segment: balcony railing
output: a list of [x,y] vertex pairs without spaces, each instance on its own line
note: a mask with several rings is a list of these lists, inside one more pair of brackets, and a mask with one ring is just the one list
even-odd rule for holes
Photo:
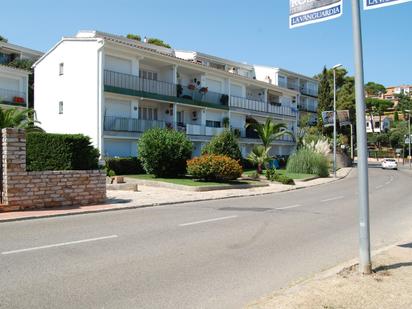
[[0,88],[0,102],[2,102],[10,104],[10,103],[17,106],[26,106],[26,100],[25,102],[26,97],[26,93],[24,92],[15,91],[11,90],[5,89]]
[[222,107],[228,105],[228,100],[227,95],[210,91],[206,88],[200,88],[185,86],[167,82],[145,79],[137,76],[105,70],[104,73],[104,82],[105,86],[134,91],[138,92],[142,97],[146,93],[168,97],[169,100],[188,104],[200,105],[209,104]]
[[301,88],[301,92],[302,94],[316,97],[318,96],[318,91],[314,89],[306,88]]
[[253,100],[234,96],[230,96],[230,107],[233,107],[248,110],[275,114],[287,116],[296,117],[297,111],[290,107],[281,106],[281,103],[277,102],[272,102],[268,103],[266,102]]
[[145,120],[123,117],[110,116],[106,116],[104,122],[104,130],[109,131],[129,132],[133,132],[142,133],[150,129],[157,128],[174,128],[178,131],[189,135],[208,136],[212,136],[217,135],[223,132],[224,128],[209,127],[202,125],[190,124],[176,123],[176,125],[173,123],[157,120]]

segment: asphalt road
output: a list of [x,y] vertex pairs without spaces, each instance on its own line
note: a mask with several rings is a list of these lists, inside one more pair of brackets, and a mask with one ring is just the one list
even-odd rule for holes
[[[356,257],[358,253],[356,170],[348,178],[331,184],[279,194],[141,209],[6,223],[0,224],[0,308],[226,308],[238,308],[294,281]],[[411,173],[404,171],[386,171],[371,167],[370,173],[372,244],[375,249],[403,239],[404,235],[411,231],[412,223]]]

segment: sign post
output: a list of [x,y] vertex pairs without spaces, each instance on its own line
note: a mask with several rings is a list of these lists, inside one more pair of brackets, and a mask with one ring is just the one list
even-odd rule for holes
[[359,234],[360,256],[359,271],[364,274],[371,274],[372,270],[371,260],[370,243],[369,203],[369,190],[368,167],[368,158],[366,129],[365,109],[364,86],[363,59],[362,43],[361,24],[359,0],[352,0],[352,23],[354,50],[355,72],[356,117],[357,133],[358,163],[359,217]]

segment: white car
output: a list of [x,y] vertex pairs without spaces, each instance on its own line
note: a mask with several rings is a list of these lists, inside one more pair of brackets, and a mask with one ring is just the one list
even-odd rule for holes
[[382,162],[381,166],[383,170],[384,169],[392,169],[396,170],[398,169],[398,165],[395,159],[387,158],[385,158]]

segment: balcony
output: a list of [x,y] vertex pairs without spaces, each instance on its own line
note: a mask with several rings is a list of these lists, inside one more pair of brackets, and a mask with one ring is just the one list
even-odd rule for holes
[[189,124],[178,123],[174,127],[173,123],[157,120],[145,120],[130,118],[110,116],[106,116],[104,120],[104,131],[131,132],[142,133],[148,130],[155,128],[171,128],[175,127],[178,132],[183,132],[188,135],[205,136],[212,136],[217,135],[223,132],[224,128],[208,127],[203,125]]
[[24,92],[15,91],[11,90],[5,89],[0,88],[0,103],[15,106],[26,107],[27,102],[26,101],[26,93]]
[[160,100],[180,103],[205,107],[216,108],[226,110],[228,109],[228,96],[224,94],[209,91],[205,88],[197,89],[194,87],[179,85],[167,82],[145,79],[137,76],[105,70],[104,73],[104,81],[105,91],[122,94],[143,97]]
[[232,107],[252,111],[256,111],[258,112],[274,114],[283,116],[296,117],[297,111],[290,107],[281,106],[281,103],[277,102],[272,102],[268,103],[266,102],[253,100],[241,97],[231,96],[230,99],[230,107]]
[[301,93],[304,95],[306,95],[314,97],[318,97],[318,91],[314,89],[304,88],[306,87],[302,88],[301,89]]

